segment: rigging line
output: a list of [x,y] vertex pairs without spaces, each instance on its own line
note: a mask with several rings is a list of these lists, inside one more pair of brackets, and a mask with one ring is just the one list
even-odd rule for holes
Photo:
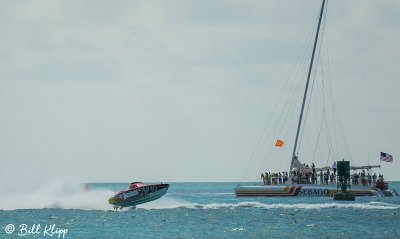
[[[332,95],[332,91],[331,80],[328,75],[327,79],[329,80],[323,82],[327,83],[326,84],[326,89],[328,99],[329,107],[331,113],[331,117],[329,117],[332,123],[332,129],[329,130],[329,141],[331,148],[332,151],[336,153],[336,157],[338,160],[339,154],[338,150],[337,131],[337,123],[334,118],[334,112],[332,108],[332,102],[333,98]],[[332,135],[331,131],[332,130],[333,134]],[[332,139],[333,136],[333,141]]]
[[[250,167],[250,164],[252,164],[257,156],[259,151],[262,149],[260,145],[264,140],[266,133],[267,129],[268,129],[272,122],[272,117],[278,108],[279,102],[283,96],[285,91],[286,90],[283,90],[282,90],[280,95],[271,114],[270,115],[266,125],[264,128],[263,132],[259,139],[257,144],[252,153],[250,158],[244,171],[244,174],[247,173]],[[284,87],[284,89],[286,89],[288,87],[289,81],[291,78],[290,76],[286,81]],[[295,66],[292,70],[291,75],[292,75],[296,67],[299,57],[298,58]]]
[[[321,68],[322,78],[322,85],[324,94],[323,95],[323,105],[325,116],[327,113],[326,108],[325,91],[326,93],[325,80],[325,75],[324,66],[323,64]],[[327,121],[325,126],[327,131],[327,138],[330,149],[329,151],[333,150],[332,142],[331,137],[330,130],[328,127],[328,123]],[[328,97],[328,102],[329,100],[329,96],[332,96],[332,94],[328,94],[333,91],[332,90],[329,80],[329,75],[328,78],[328,82],[326,86],[331,90],[328,92],[327,91]],[[327,35],[326,28],[326,14],[324,17],[323,36],[325,36],[326,33]],[[328,37],[323,37],[323,39],[326,43],[327,54],[328,60],[328,65],[329,63],[329,57],[327,43],[327,38]],[[326,122],[328,119],[329,121],[328,117],[325,117]],[[329,67],[328,70],[330,70]]]
[[321,36],[319,43],[317,43],[318,45],[318,54],[316,62],[316,65],[313,71],[314,72],[312,82],[312,87],[309,96],[307,104],[307,108],[306,112],[303,126],[301,132],[300,140],[299,141],[299,145],[297,149],[297,155],[299,151],[300,150],[304,132],[304,130],[306,126],[308,116],[309,108],[311,107],[309,107],[314,89],[315,80],[317,73],[319,65],[319,61],[321,53],[321,48],[323,44],[322,44],[324,37],[325,30],[326,20],[327,9],[328,5],[326,5],[326,10],[324,15],[324,19],[322,23],[323,24]]
[[321,20],[323,13],[324,8],[325,0],[323,0],[319,16],[318,25],[313,46],[313,49],[310,61],[306,84],[305,88],[304,95],[302,102],[302,105],[299,117],[298,128],[297,126],[296,136],[294,144],[290,169],[289,171],[292,171],[296,158],[296,148],[298,140],[299,132],[300,131],[302,118],[308,89],[309,84],[310,76],[312,69],[315,51],[316,50],[316,46],[318,42],[318,35],[319,33]]
[[[332,145],[330,137],[330,131],[328,126],[329,126],[328,122],[326,122],[325,126],[327,137],[326,136],[327,143],[329,150],[330,152],[332,148]],[[325,100],[325,94],[323,94],[323,107],[325,119],[323,120],[327,121],[326,114],[327,116],[327,113],[325,105],[326,105]],[[322,80],[322,83],[324,90],[323,92],[325,92],[325,87],[324,80]],[[327,160],[328,161],[329,159],[329,155],[328,153]],[[322,74],[324,74],[323,68],[322,70]],[[324,78],[325,77],[321,78],[324,79]]]
[[[321,130],[325,128],[329,125],[327,121],[328,118],[327,113],[325,109],[325,106],[324,79],[322,59],[321,61],[320,67],[321,71],[321,87],[318,83],[318,86],[322,88],[321,89],[316,91],[317,95],[315,99],[317,98],[322,100],[316,100],[318,101],[314,103],[321,102],[322,102],[321,107],[322,113],[320,117],[317,113],[320,111],[316,110],[315,113],[316,113],[315,118],[316,121],[319,122],[319,128],[318,135],[317,139],[315,143],[315,147],[314,151],[321,148],[322,146],[320,138],[321,138],[323,130]],[[314,152],[313,156],[313,160],[315,160],[315,157],[316,153]],[[322,155],[322,150],[321,153]]]
[[[277,121],[273,131],[271,140],[270,141],[271,148],[267,148],[263,158],[263,162],[265,161],[270,152],[274,147],[272,146],[273,144],[274,139],[277,137],[279,132],[282,132],[282,127],[284,127],[285,126],[287,121],[287,117],[293,107],[295,101],[294,100],[299,93],[298,89],[302,86],[301,85],[297,83],[292,85],[291,92],[290,91],[283,107],[280,115]],[[296,80],[295,83],[297,82]]]
[[[320,66],[321,72],[321,83],[322,91],[321,89],[322,94],[321,96],[323,117],[322,118],[323,123],[326,134],[326,141],[329,152],[332,148],[332,143],[330,137],[330,130],[329,126],[328,117],[327,118],[328,113],[326,109],[326,103],[325,94],[326,96],[325,77],[324,64],[321,64],[321,68]],[[329,159],[329,155],[328,153],[327,159]]]
[[[291,93],[291,100],[292,104],[291,104],[286,112],[287,112],[286,116],[281,127],[282,128],[286,123],[290,113],[294,111],[294,108],[298,105],[294,99],[298,98],[301,96],[301,92],[299,90],[302,86],[303,85],[299,84],[300,80],[306,77],[306,72],[300,75],[301,71],[302,72],[299,67],[297,74],[297,76],[293,79],[296,79],[297,84],[296,85],[296,89],[292,95]],[[308,51],[311,47],[311,45],[305,43],[311,41],[313,34],[315,31],[316,25],[317,27],[318,18],[316,18],[311,30],[308,35],[310,36],[308,38],[303,44],[308,47],[303,48],[307,51],[302,51],[304,52],[302,56],[302,62],[305,62],[306,57],[308,57],[306,53],[310,51]],[[286,127],[286,132],[284,135],[288,136],[288,132],[291,127]],[[278,131],[281,132],[281,130]]]
[[283,111],[284,113],[280,119],[279,119],[281,124],[278,127],[280,128],[277,128],[278,133],[281,132],[282,132],[283,128],[286,124],[287,127],[288,119],[288,118],[293,109],[295,108],[296,104],[294,100],[296,98],[298,98],[299,94],[299,89],[301,88],[301,84],[297,84],[295,92],[292,95],[291,93],[291,97],[290,102],[292,103],[285,106],[286,110]]
[[[307,51],[307,44],[304,43],[301,52],[304,52],[301,54],[299,54],[296,60],[296,62],[287,81],[286,82],[284,89],[285,89],[286,89],[286,85],[288,84],[290,79],[295,79],[298,77],[292,77],[293,73],[297,72],[296,74],[297,76],[299,71],[298,68],[296,72],[296,68],[301,64],[299,64],[299,60],[301,60],[300,62],[304,62],[304,61],[306,54],[305,54]],[[292,102],[289,97],[288,99],[284,102],[286,103],[283,109],[286,108],[288,102]],[[293,83],[291,88],[293,91],[294,87],[293,87],[294,85],[297,89],[298,87],[298,85],[294,84]],[[287,91],[283,90],[281,93],[281,96]],[[292,94],[289,94],[288,97],[292,96]],[[308,34],[310,35],[309,38],[313,35],[312,34]],[[276,102],[279,103],[280,99]],[[313,29],[311,32],[312,33]],[[283,97],[279,97],[281,98]],[[279,104],[275,104],[277,105]]]
[[[313,30],[311,34],[310,33],[310,38],[308,39],[312,38],[312,34],[316,31],[314,31],[317,27],[318,21],[318,17],[317,17],[314,22],[313,26]],[[302,76],[307,77],[307,72],[303,72],[303,74],[301,77],[303,78],[304,77]],[[312,43],[311,45],[310,43],[309,48],[311,48]],[[310,41],[312,40],[307,40]]]
[[[318,130],[318,134],[315,140],[313,136],[311,133],[311,130],[309,134],[305,134],[304,133],[303,138],[307,136],[308,141],[311,145],[314,141],[315,143],[315,150],[320,148],[319,141],[320,143],[320,137],[322,130]],[[318,115],[318,110],[315,110],[315,120],[318,127],[318,128],[322,129],[324,121],[319,121],[320,117]],[[316,103],[319,101],[315,100],[318,99],[320,95],[318,94],[315,95],[317,96],[313,97],[314,101],[317,101]],[[316,155],[314,153],[312,160],[313,163]],[[310,120],[310,116],[308,116],[309,120],[307,122]],[[316,93],[319,93],[319,91],[314,92]],[[309,125],[309,124],[310,123],[306,124]],[[305,140],[302,141],[305,142]]]
[[[323,103],[323,108],[325,125],[324,126],[326,134],[326,143],[328,152],[327,153],[326,162],[327,166],[329,161],[332,155],[332,152],[336,152],[336,159],[338,159],[337,156],[338,158],[337,142],[334,144],[332,144],[332,137],[330,125],[331,125],[329,120],[334,118],[328,117],[328,113],[326,105],[327,101],[325,96],[328,95],[328,102],[331,103],[330,100],[330,94],[329,94],[331,90],[329,82],[329,78],[328,77],[328,82],[325,81],[326,77],[324,65],[322,65],[321,69],[322,79],[323,95],[322,99]],[[334,135],[336,135],[335,131],[336,127],[335,121],[332,121]],[[333,145],[335,145],[336,150],[335,150]]]
[[283,146],[281,151],[280,149],[281,152],[279,164],[279,169],[283,168],[282,167],[283,157],[284,150],[284,146]]
[[314,151],[313,155],[312,162],[314,162],[316,152],[318,144],[322,129],[323,125],[323,121],[320,126],[319,132],[318,135],[317,140]]
[[343,139],[345,143],[346,149],[347,150],[350,157],[351,160],[352,158],[352,157],[349,147],[349,145],[345,136],[343,128],[341,123],[339,120],[339,126],[341,133]]
[[[333,132],[333,136],[331,131],[333,130],[335,130],[335,127],[332,128],[334,129],[328,128],[327,127],[328,140],[329,150],[335,152],[337,152],[336,153],[338,156],[337,147],[335,148],[334,145],[335,145],[332,138],[335,133],[334,131]],[[334,150],[336,149],[336,151]]]
[[[280,100],[283,95],[284,91],[283,90],[278,98],[277,102],[267,121],[267,123],[263,130],[263,131],[259,139],[255,148],[254,148],[252,153],[249,159],[244,173],[246,173],[249,167],[250,162],[251,160],[252,162],[255,157],[257,151],[267,130],[271,122],[272,117],[277,108],[278,104]],[[286,81],[284,86],[284,90],[285,89],[290,79],[290,76]]]
[[[327,139],[328,143],[327,141],[329,148],[328,146],[329,150],[330,151],[334,151],[334,147],[332,141],[332,136],[331,129],[327,127],[326,126],[327,133]],[[328,124],[328,123],[328,121],[326,125],[331,125],[330,124]]]
[[342,139],[344,143],[345,148],[349,156],[350,160],[352,160],[352,156],[349,147],[349,145],[345,136],[344,132],[340,118],[335,102],[333,99],[333,94],[331,91],[331,97],[332,107],[334,114],[333,114],[335,122],[336,122],[339,130],[340,134],[339,134]]
[[[322,131],[323,128],[326,127],[327,123],[326,118],[327,118],[325,109],[324,92],[324,78],[322,73],[321,76],[322,89],[321,91],[322,93],[320,97],[322,98],[322,119],[320,123],[319,131],[315,147],[313,157],[313,161],[314,161],[317,148],[319,147],[320,138]],[[321,71],[323,74],[323,64],[321,64]],[[318,116],[317,116],[316,117],[317,122],[319,118]]]
[[310,104],[313,97],[312,96],[314,91],[314,87],[315,85],[317,72],[319,68],[320,57],[322,44],[322,40],[324,35],[324,28],[323,26],[321,36],[321,40],[319,44],[318,50],[318,54],[316,59],[316,63],[313,72],[314,72],[312,81],[312,85],[309,96],[307,101],[307,105],[304,120],[303,127],[302,127],[300,136],[299,143],[297,150],[297,155],[299,151],[300,150],[304,133],[304,129],[306,128],[309,110],[310,108]]
[[313,98],[312,95],[313,95],[316,79],[315,81],[316,77],[318,68],[319,66],[320,50],[319,48],[318,53],[317,60],[314,68],[315,70],[313,75],[312,84],[312,85],[308,99],[307,104],[304,120],[303,127],[301,130],[301,132],[299,140],[299,144],[297,149],[297,153],[298,153],[301,147],[303,139],[304,133],[304,131],[307,125],[308,120],[308,116],[310,108],[310,104]]
[[[319,102],[322,102],[322,104],[320,104],[321,110],[321,115],[316,115],[316,121],[318,121],[321,128],[321,135],[325,135],[323,133],[323,129],[328,126],[327,125],[326,117],[327,119],[326,113],[324,110],[324,101],[323,99],[324,95],[323,88],[321,85],[321,88],[319,96]],[[318,142],[316,142],[316,146],[320,151],[321,155],[323,154],[323,144],[321,138],[319,135]],[[323,82],[322,75],[321,77],[321,83]],[[320,157],[320,158],[321,159],[323,157]]]
[[[249,172],[248,171],[250,167],[251,162],[253,162],[255,157],[256,151],[259,151],[256,149],[261,147],[259,146],[260,142],[264,137],[265,132],[269,125],[270,119],[268,122],[268,125],[264,128],[263,135],[260,137],[259,142],[253,151],[252,155],[250,158],[246,167],[245,172]],[[299,54],[298,58],[297,58],[295,66],[292,71],[291,75],[299,64],[298,63],[299,57],[300,59],[301,54]],[[304,46],[308,46],[307,44],[303,44],[303,49],[305,48]],[[276,108],[277,107],[275,107],[273,112],[275,112]],[[305,53],[303,55],[303,60],[305,56]],[[310,38],[312,35],[313,34],[309,34]],[[272,113],[270,117],[271,118],[273,114],[274,113]],[[287,80],[286,84],[288,81],[291,77]],[[285,91],[282,91],[282,95]],[[315,24],[313,26],[315,29]],[[314,30],[313,30],[310,32],[314,32]],[[278,98],[278,102],[280,101]],[[299,86],[296,87],[299,88]],[[293,108],[291,107],[290,107],[288,108]],[[303,51],[305,52],[307,51]],[[286,88],[285,86],[284,88]],[[298,73],[297,74],[298,76]],[[280,97],[281,99],[281,96]]]
[[[334,118],[334,114],[332,117],[332,118],[334,125],[334,141],[335,139],[334,143],[336,152],[336,158],[339,159],[340,159],[339,155],[338,142],[338,138],[337,134],[338,128],[337,124]],[[332,110],[333,114],[335,113]]]
[[[298,85],[295,97],[293,98],[297,98],[296,99],[301,97],[302,95],[300,89],[302,87],[304,87],[300,84],[298,84]],[[289,112],[294,112],[298,105],[299,107],[299,103],[296,103],[296,102],[292,104],[289,110]],[[301,78],[302,79],[306,77],[307,77],[307,72],[303,72],[303,73],[299,79]],[[294,120],[297,118],[293,117],[292,122],[295,128],[297,121]],[[287,134],[288,136],[288,132],[290,128],[289,126],[287,129]]]
[[352,157],[349,149],[349,145],[344,135],[344,131],[340,120],[338,117],[339,117],[338,114],[336,107],[334,102],[333,102],[335,114],[335,117],[334,115],[336,122],[337,122],[340,133],[340,135],[344,143],[348,154],[349,154],[351,160]]
[[342,139],[346,150],[349,155],[350,159],[352,158],[351,155],[349,148],[349,144],[347,142],[346,138],[344,137],[344,133],[339,116],[335,106],[335,105],[334,101],[333,103],[334,119],[337,126],[340,134],[339,134]]
[[327,88],[329,89],[328,94],[328,99],[332,113],[333,128],[334,138],[334,144],[333,144],[335,149],[332,148],[333,151],[336,152],[336,158],[339,159],[338,139],[337,138],[338,124],[336,119],[335,118],[335,113],[333,95],[332,79],[332,75],[329,50],[328,37],[325,37],[326,47],[326,52],[328,65]]
[[[266,150],[263,158],[263,162],[265,162],[267,158],[267,157],[273,149],[273,143],[274,139],[278,136],[278,133],[282,132],[282,128],[286,125],[287,119],[289,114],[296,105],[294,99],[299,97],[300,92],[299,90],[301,86],[297,79],[299,79],[300,69],[300,67],[297,67],[296,76],[291,79],[295,80],[290,92],[289,93],[286,101],[285,102],[280,115],[275,126],[274,130],[272,134],[271,143],[271,148],[267,148],[267,150]],[[307,40],[303,43],[302,54],[300,54],[301,58],[301,62],[304,62],[306,58],[308,50],[309,50],[309,46],[310,45],[306,44],[312,37],[315,30],[316,25],[314,24],[310,32],[309,31],[309,36]],[[296,65],[299,66],[299,64]]]
[[[304,58],[305,53],[301,54],[299,54],[296,60],[296,62],[289,75],[284,85],[283,91],[282,89],[280,96],[279,96],[274,108],[268,119],[266,126],[264,128],[262,135],[260,136],[256,146],[253,150],[253,151],[249,159],[245,169],[244,173],[248,172],[250,165],[254,160],[257,157],[255,156],[259,153],[256,152],[260,150],[261,141],[262,142],[266,133],[266,132],[272,121],[272,117],[277,109],[278,104],[281,100],[282,97],[286,91],[285,90],[287,87],[290,80],[291,79],[293,79],[292,76],[294,73],[299,64],[299,60]],[[304,43],[301,51],[299,52],[306,52],[305,47],[308,46]]]
[[[278,133],[282,131],[282,129],[286,124],[288,116],[294,106],[294,98],[298,98],[295,96],[298,96],[300,91],[299,90],[301,86],[300,84],[296,84],[294,89],[295,89],[293,94],[289,94],[288,102],[287,100],[285,103],[284,108],[277,122],[275,129],[272,134],[274,138],[272,138],[271,146],[274,144],[272,144],[275,137],[277,137]],[[272,148],[268,148],[268,149],[265,153],[263,158],[264,160],[262,161],[265,161],[270,152],[273,148],[272,146]],[[285,118],[282,120],[283,116]],[[289,102],[292,102],[290,105]],[[286,116],[286,117],[284,116],[285,114]]]
[[[331,96],[330,94],[331,100],[331,107],[333,115],[332,119],[334,123],[335,131],[334,130],[335,135],[335,139],[336,147],[337,156],[340,160],[339,153],[338,143],[339,141],[338,137],[339,127],[338,123],[339,124],[336,119],[336,113],[335,113],[333,97],[332,86],[331,88]],[[332,81],[331,79],[330,81]]]
[[[343,141],[344,141],[344,145],[348,154],[349,154],[350,160],[352,160],[352,156],[350,151],[348,142],[344,134],[344,132],[337,108],[335,103],[333,99],[333,93],[332,88],[331,86],[330,96],[329,94],[332,108],[334,121],[336,122],[340,132],[340,135]],[[332,86],[331,69],[331,68],[329,56],[329,51],[327,46],[328,65],[329,75],[329,81]],[[326,43],[328,46],[328,42],[326,39]],[[335,132],[335,138],[336,136],[336,130]]]
[[[280,122],[281,124],[280,128],[281,127],[283,127],[285,125],[286,121],[281,121],[282,117],[287,118],[287,117],[288,116],[284,117],[285,113],[286,115],[290,113],[290,111],[294,106],[294,99],[298,97],[296,96],[300,93],[299,92],[298,90],[301,86],[296,79],[298,78],[296,76],[294,83],[292,88],[292,92],[289,92],[289,94],[287,100],[285,103],[278,121],[277,127],[278,127]],[[305,53],[302,58],[304,60],[306,55]],[[298,72],[300,72],[299,70]],[[298,76],[298,73],[297,74]],[[279,131],[280,133],[280,130]]]
[[[291,121],[290,125],[289,122],[287,128],[286,126],[286,131],[284,135],[288,136],[289,135],[289,131],[292,129],[292,125],[294,128],[296,125],[295,117],[293,117],[292,116]],[[291,108],[290,108],[288,112],[293,112],[296,105],[297,104],[293,104]],[[296,98],[300,97],[300,93],[299,95],[298,93]],[[288,113],[287,118],[289,115]],[[285,120],[287,121],[286,118]]]

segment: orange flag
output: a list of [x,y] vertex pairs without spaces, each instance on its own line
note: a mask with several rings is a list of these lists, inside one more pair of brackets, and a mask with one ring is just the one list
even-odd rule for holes
[[278,139],[275,145],[275,146],[280,147],[282,147],[284,142]]

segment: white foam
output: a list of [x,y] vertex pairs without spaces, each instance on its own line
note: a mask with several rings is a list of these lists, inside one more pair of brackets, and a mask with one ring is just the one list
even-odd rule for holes
[[316,210],[334,208],[344,208],[363,209],[367,210],[376,209],[384,210],[393,209],[400,209],[400,205],[387,204],[377,204],[376,202],[366,203],[331,203],[309,204],[304,203],[294,204],[266,204],[258,202],[251,201],[235,203],[218,203],[204,204],[192,203],[185,201],[169,198],[171,199],[166,199],[162,200],[162,199],[146,204],[144,204],[139,208],[150,209],[166,209],[177,208],[200,209],[208,209],[231,208],[231,209],[238,208],[253,208],[276,209],[293,209]]
[[137,208],[148,209],[170,209],[183,207],[186,208],[194,208],[193,206],[194,204],[182,199],[172,198],[174,197],[169,197],[166,195],[159,199],[154,201],[143,204],[137,206]]
[[55,180],[39,186],[35,188],[27,188],[26,190],[22,188],[10,190],[1,190],[0,205],[0,209],[6,210],[25,209],[59,208],[66,209],[100,210],[105,210],[112,209],[108,203],[108,198],[114,194],[112,191],[104,189],[99,189],[91,190],[88,192],[84,192],[81,184],[58,180]]

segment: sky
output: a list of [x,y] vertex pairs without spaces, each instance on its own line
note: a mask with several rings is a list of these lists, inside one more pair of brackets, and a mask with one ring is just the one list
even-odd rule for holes
[[[112,182],[239,181],[244,177],[257,178],[258,174],[244,170],[281,92],[301,51],[307,44],[322,3],[314,0],[294,1],[186,1],[0,1],[0,156],[2,181],[26,181],[65,177],[84,182]],[[333,94],[354,164],[379,164],[379,151],[393,154],[394,163],[382,163],[381,172],[390,180],[400,180],[400,126],[400,79],[400,46],[400,5],[398,1],[341,0],[329,2],[324,39],[328,42]],[[285,160],[268,159],[262,167],[278,171],[288,171],[290,160],[290,152]],[[295,130],[288,130],[290,134],[285,142],[293,143]],[[305,84],[304,78],[299,84]]]

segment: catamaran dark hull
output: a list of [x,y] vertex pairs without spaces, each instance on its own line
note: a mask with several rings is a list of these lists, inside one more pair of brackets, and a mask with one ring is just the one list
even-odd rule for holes
[[[237,197],[251,197],[255,196],[274,197],[288,197],[286,196],[295,197],[308,197],[312,196],[317,197],[332,197],[337,191],[337,185],[327,185],[299,184],[297,185],[270,185],[248,186],[239,186],[235,187],[235,193]],[[352,186],[351,191],[357,196],[375,196],[380,197],[395,196],[399,196],[396,190],[390,189],[382,190],[365,186]]]
[[128,190],[119,193],[109,199],[109,203],[114,205],[116,207],[130,207],[149,202],[161,198],[167,191],[170,185],[168,184],[158,184],[154,185],[149,185]]

